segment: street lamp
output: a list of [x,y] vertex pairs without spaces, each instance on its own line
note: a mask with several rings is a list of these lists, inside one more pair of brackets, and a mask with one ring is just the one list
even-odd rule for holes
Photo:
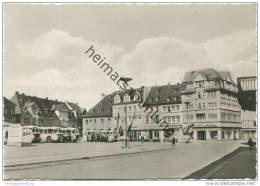
[[[188,101],[183,102],[185,103],[187,112],[187,127],[188,125],[188,105],[192,102]],[[184,135],[186,132],[185,130]]]
[[[128,137],[127,133],[128,135],[127,122],[127,104],[126,102],[125,109],[125,114],[126,118],[125,119],[125,148],[127,148],[127,135]],[[118,80],[123,81],[124,84],[128,85],[128,82],[132,80],[132,78],[122,77]],[[129,91],[129,94],[131,100],[131,93],[127,88],[124,92],[127,93]]]

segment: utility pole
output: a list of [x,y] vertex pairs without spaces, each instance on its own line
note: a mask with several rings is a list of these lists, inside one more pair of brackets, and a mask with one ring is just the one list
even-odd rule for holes
[[183,102],[186,104],[187,116],[187,127],[188,125],[188,105],[192,102],[188,101],[185,101],[187,102]]
[[125,127],[125,148],[127,148],[127,132],[128,134],[127,125],[127,103],[125,106],[125,114],[126,112],[125,116],[126,114]]

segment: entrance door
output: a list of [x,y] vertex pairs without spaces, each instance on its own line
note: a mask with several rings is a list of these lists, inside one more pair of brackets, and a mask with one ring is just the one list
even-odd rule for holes
[[197,132],[198,136],[198,140],[206,140],[206,132],[204,131],[199,131]]
[[152,136],[153,132],[152,130],[149,130],[149,139],[152,140]]

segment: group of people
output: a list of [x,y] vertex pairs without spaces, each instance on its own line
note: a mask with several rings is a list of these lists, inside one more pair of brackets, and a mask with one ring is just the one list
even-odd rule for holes
[[92,142],[108,142],[108,135],[102,134],[95,134],[93,133],[87,136],[87,141]]

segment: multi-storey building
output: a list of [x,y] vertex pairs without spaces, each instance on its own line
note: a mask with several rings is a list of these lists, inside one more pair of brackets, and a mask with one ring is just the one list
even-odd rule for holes
[[4,121],[14,123],[16,123],[15,113],[15,109],[16,105],[12,102],[6,98],[4,96]]
[[243,139],[253,138],[254,140],[256,137],[256,113],[255,111],[243,110],[241,112],[241,121],[242,123],[241,134],[240,138]]
[[[152,87],[149,92],[147,97],[145,100],[145,106],[152,108],[154,112],[152,113],[158,120],[162,120],[166,122],[168,126],[167,127],[176,136],[182,133],[182,122],[181,124],[182,117],[181,113],[182,109],[181,98],[180,92],[183,88],[181,84],[173,85],[167,84],[169,85],[156,86]],[[164,141],[165,138],[164,131],[165,124],[160,126],[156,120],[152,119],[147,115],[150,111],[149,110],[145,112],[145,118],[144,127],[147,131],[148,138],[149,140]]]
[[142,87],[138,89],[135,89],[131,95],[129,92],[117,91],[113,93],[113,114],[114,122],[116,127],[121,129],[120,131],[121,135],[125,135],[127,127],[131,125],[132,132],[130,132],[129,136],[132,141],[136,141],[140,138],[141,134],[140,130],[145,128],[144,127],[145,122],[146,124],[146,119],[143,108],[139,105],[143,99],[144,91],[144,87]]
[[91,109],[82,117],[83,123],[83,136],[84,140],[90,141],[94,141],[98,140],[102,136],[101,135],[113,132],[115,128],[115,123],[111,120],[113,119],[112,114],[112,109],[113,97],[111,94],[103,97],[101,101],[98,103]]
[[4,107],[3,114],[4,112],[3,121],[4,119],[3,124],[3,134],[4,144],[7,144],[8,132],[8,128],[10,124],[16,123],[15,113],[15,109],[16,105],[11,101],[4,97],[3,99],[4,105]]
[[238,90],[237,86],[233,81],[229,72],[219,72],[211,68],[202,70],[187,72],[184,77],[183,84],[187,87],[181,93],[182,105],[183,109],[182,113],[183,119],[182,121],[183,125],[193,125],[193,138],[201,140],[218,139],[218,140],[225,139],[239,139],[239,130],[241,127],[241,115],[240,106],[237,98]]
[[242,111],[241,112],[241,121],[242,125],[241,132],[241,137],[242,139],[255,138],[256,134],[256,84],[256,76],[252,76],[248,77],[239,77],[237,80],[239,89],[238,98],[239,103],[241,106]]
[[82,136],[82,132],[83,128],[82,123],[82,118],[85,113],[86,113],[86,109],[81,108],[78,104],[79,103],[75,103],[69,102],[68,101],[66,102],[65,103],[71,113],[72,112],[74,114],[74,118],[76,118],[73,120],[77,122],[77,127],[79,130],[81,136]]
[[83,125],[84,135],[90,135],[94,133],[99,135],[103,132],[114,131],[119,131],[121,136],[125,136],[126,132],[124,132],[130,128],[127,127],[131,126],[131,129],[128,135],[131,141],[145,140],[154,141],[163,141],[164,137],[163,130],[165,126],[159,126],[158,122],[156,122],[155,118],[159,120],[165,120],[168,124],[168,128],[176,131],[180,131],[181,123],[181,100],[180,93],[181,85],[163,85],[165,86],[147,87],[142,87],[134,90],[131,94],[127,91],[126,92],[120,91],[113,92],[112,94],[105,97],[84,116],[83,121]]
[[77,118],[75,117],[73,112],[69,110],[64,102],[61,102],[57,100],[50,100],[46,97],[45,99],[36,97],[37,96],[30,96],[23,94],[19,94],[19,92],[15,92],[15,94],[11,99],[12,102],[16,104],[15,111],[16,121],[21,124],[24,125],[48,126],[67,127],[77,127]]

